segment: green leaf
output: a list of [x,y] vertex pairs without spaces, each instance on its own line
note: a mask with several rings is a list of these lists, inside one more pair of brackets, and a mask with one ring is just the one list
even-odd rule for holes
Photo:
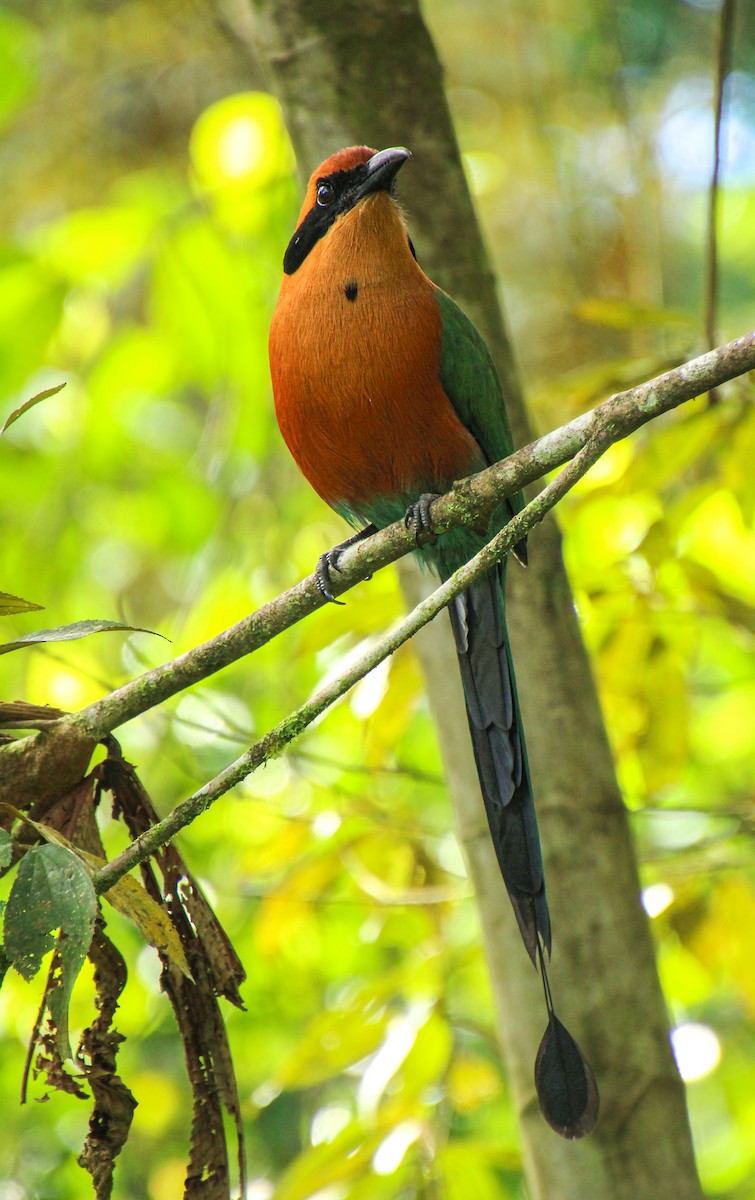
[[[192,976],[178,932],[168,914],[150,895],[132,875],[125,875],[103,894],[109,904],[134,924],[147,942],[169,958],[189,980]],[[27,824],[51,845],[60,846],[77,857],[90,877],[106,863],[105,859],[74,846],[59,831],[39,821],[33,821],[7,803],[0,806]],[[0,839],[0,867],[2,846]]]
[[43,958],[55,945],[54,931],[60,930],[60,975],[48,996],[49,1012],[58,1032],[58,1045],[62,1057],[70,1057],[68,1034],[68,1008],[72,989],[90,947],[98,905],[89,873],[75,854],[59,845],[48,844],[30,849],[21,861],[9,898],[5,914],[5,950],[17,971],[27,980],[31,980],[39,969]]
[[[169,915],[148,893],[136,878],[126,875],[119,880],[103,895],[110,905],[131,921],[149,944],[169,958],[188,979],[192,978],[182,943]],[[90,879],[96,871],[104,866],[106,860],[74,846],[57,830],[43,823],[34,821],[10,805],[2,804],[0,808],[9,813],[29,826],[50,844],[74,855]],[[7,864],[3,862],[3,836],[10,842],[10,836],[0,828],[0,868]],[[8,850],[8,861],[10,861],[10,844]]]
[[0,431],[0,436],[25,413],[39,403],[61,391],[66,386],[65,382],[54,387],[46,389],[26,401],[9,415]]
[[118,631],[144,632],[163,637],[163,635],[144,628],[109,620],[93,619],[80,621],[69,625],[36,631],[22,636],[8,643],[0,644],[0,655],[31,645],[43,643],[76,640],[97,632]]
[[117,287],[122,285],[146,253],[156,221],[155,215],[141,207],[125,205],[99,205],[75,208],[49,223],[37,227],[33,238],[35,249],[60,277],[74,284],[87,283],[96,287],[106,285]]
[[10,864],[12,855],[12,840],[7,830],[0,828],[0,869],[4,868]]
[[0,616],[29,611],[41,610],[44,606],[35,603],[4,592],[0,592]]
[[0,944],[0,988],[4,980],[7,972],[12,963],[2,944]]
[[[193,979],[180,937],[167,911],[152,898],[140,882],[132,876],[125,875],[103,894],[103,898],[117,911],[130,920],[148,944],[172,961],[188,979]],[[105,859],[73,847],[73,851],[91,874],[105,865]],[[63,836],[41,826],[37,827],[46,835]]]

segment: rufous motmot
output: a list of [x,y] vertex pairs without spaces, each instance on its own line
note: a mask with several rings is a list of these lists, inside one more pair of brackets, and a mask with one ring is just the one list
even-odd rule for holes
[[[379,151],[356,145],[333,154],[312,173],[296,229],[283,258],[284,277],[270,332],[270,366],[279,429],[302,472],[320,497],[363,534],[405,518],[417,529],[428,526],[431,495],[449,490],[455,481],[511,454],[513,444],[500,383],[489,351],[470,319],[421,270],[394,194],[395,175],[412,155],[400,146]],[[452,600],[449,607],[481,790],[497,857],[527,951],[541,971],[549,1020],[537,1057],[535,1081],[542,1112],[555,1130],[569,1139],[586,1135],[597,1121],[599,1099],[593,1075],[577,1044],[554,1014],[545,960],[551,949],[551,930],[533,796],[504,612],[504,567],[503,563]],[[473,556],[487,539],[467,527],[445,533],[418,553],[443,580]],[[320,559],[316,578],[328,600],[340,546]],[[524,504],[520,493],[501,504],[487,536],[499,530]],[[527,547],[521,541],[514,552],[524,562]]]

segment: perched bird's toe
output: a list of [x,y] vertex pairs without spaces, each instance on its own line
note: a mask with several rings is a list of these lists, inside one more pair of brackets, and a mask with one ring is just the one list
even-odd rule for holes
[[325,599],[331,603],[344,604],[333,596],[333,578],[332,573],[340,570],[339,562],[342,554],[346,549],[368,538],[378,531],[374,524],[370,524],[320,556],[315,569],[315,577],[318,588]]
[[318,589],[327,601],[335,604],[344,605],[343,601],[338,600],[333,593],[333,584],[332,571],[339,571],[338,562],[341,551],[340,547],[335,547],[320,556],[315,569],[315,578]]
[[437,536],[434,532],[430,509],[433,503],[438,497],[438,493],[423,493],[414,503],[407,508],[404,518],[404,523],[406,527],[414,532],[415,541],[417,545],[437,541]]

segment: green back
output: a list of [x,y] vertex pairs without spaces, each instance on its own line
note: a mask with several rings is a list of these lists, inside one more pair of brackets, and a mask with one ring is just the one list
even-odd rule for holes
[[[451,298],[440,289],[436,289],[442,320],[441,363],[441,382],[460,420],[476,439],[488,463],[492,464],[508,456],[513,450],[513,441],[500,383],[490,352],[474,324]],[[432,555],[433,564],[444,577],[473,554],[524,505],[524,495],[519,491],[502,504],[495,514],[487,537],[481,537],[471,529],[453,531],[440,540]]]
[[[506,457],[513,452],[513,441],[500,383],[491,355],[483,339],[472,322],[453,300],[442,290],[435,288],[442,318],[441,377],[444,389],[461,421],[475,437],[489,463],[493,463]],[[520,511],[524,498],[518,494],[510,499],[513,511]]]

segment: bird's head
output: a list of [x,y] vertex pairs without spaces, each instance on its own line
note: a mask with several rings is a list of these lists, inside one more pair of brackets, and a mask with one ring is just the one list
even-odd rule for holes
[[404,147],[392,147],[376,152],[367,146],[356,146],[342,149],[325,160],[311,176],[295,233],[286,250],[283,266],[286,275],[292,275],[301,265],[315,246],[330,230],[371,197],[382,194],[391,197],[396,174],[411,155]]

